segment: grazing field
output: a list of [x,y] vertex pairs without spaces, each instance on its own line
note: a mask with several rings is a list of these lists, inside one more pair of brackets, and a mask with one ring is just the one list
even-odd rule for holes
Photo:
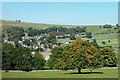
[[77,74],[77,70],[62,71],[46,71],[32,72],[3,72],[2,75],[3,78],[117,78],[118,76],[118,69],[95,69],[97,70],[93,70],[91,73],[89,70],[82,70],[82,74]]

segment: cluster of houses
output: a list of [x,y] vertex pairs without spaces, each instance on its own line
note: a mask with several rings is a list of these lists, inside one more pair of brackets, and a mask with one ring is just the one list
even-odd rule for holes
[[[35,50],[41,48],[43,49],[43,52],[40,53],[43,54],[46,60],[48,59],[50,54],[51,54],[50,51],[50,49],[49,48],[45,48],[44,44],[41,44],[41,38],[44,36],[49,37],[47,36],[51,36],[49,34],[45,34],[32,37],[27,35],[29,34],[25,33],[25,36],[22,37],[22,41],[19,40],[18,42],[22,47],[31,48]],[[32,39],[36,40],[36,43],[33,44],[29,46],[23,43],[27,38],[28,41],[29,39],[32,44]],[[70,34],[65,34],[67,35],[58,35],[57,34],[56,39],[60,38],[64,38],[70,36]],[[10,44],[15,45],[15,42],[13,41],[8,41],[7,39],[3,39],[5,43],[9,43]],[[68,44],[72,42],[68,41],[64,41],[62,42],[58,42],[56,43],[61,45],[62,44]],[[58,45],[55,44],[51,46],[53,47],[51,48],[53,48]],[[42,40],[46,40],[46,38],[45,38]],[[34,52],[31,53],[34,54]],[[47,56],[46,57],[46,55],[47,55]]]
[[[44,33],[46,34],[39,35],[32,37],[27,35],[29,34],[25,33],[25,36],[22,37],[22,41],[19,40],[18,43],[21,44],[22,47],[31,48],[35,50],[41,48],[44,50],[42,51],[49,50],[50,51],[49,47],[46,49],[45,45],[42,43],[41,44],[41,39],[44,41],[47,39],[42,37],[48,37],[51,35]],[[72,40],[67,40],[69,41],[58,41],[57,40],[57,44],[55,44],[52,45],[52,49],[53,47],[54,49],[55,45],[56,47],[58,43],[60,45],[64,44],[68,44],[72,42]],[[62,35],[56,35],[56,39],[62,39],[60,38],[64,39],[62,38],[67,38],[71,35],[69,34],[66,34]],[[33,39],[37,42],[33,44],[28,46],[29,45],[24,44],[23,42],[26,40],[30,40],[30,43],[32,43],[32,39]],[[5,43],[11,43],[9,44],[15,45],[15,42],[13,41],[8,41],[7,39],[3,39]],[[78,36],[77,34],[76,36]]]

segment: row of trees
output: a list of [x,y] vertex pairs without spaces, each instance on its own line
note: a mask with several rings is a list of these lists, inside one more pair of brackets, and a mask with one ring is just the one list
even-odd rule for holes
[[[107,66],[111,67],[112,66],[117,66],[117,59],[116,57],[113,49],[109,47],[105,47],[101,48],[97,45],[95,40],[92,42],[87,41],[80,39],[76,39],[78,40],[74,40],[71,44],[69,44],[58,46],[56,47],[51,50],[52,54],[50,56],[49,60],[47,62],[48,67],[51,69],[61,69],[63,70],[74,69],[78,68],[78,73],[81,73],[81,69],[83,69],[88,68],[91,72],[92,70],[93,69],[102,67]],[[3,63],[2,68],[5,70],[12,70],[10,69],[16,70],[20,70],[29,71],[35,69],[44,69],[45,64],[46,62],[42,55],[40,53],[36,52],[33,54],[32,54],[30,49],[26,48],[18,47],[17,48],[11,44],[3,43],[3,47],[2,52],[3,53],[2,58],[3,58],[2,65]]]
[[43,69],[45,64],[45,60],[41,54],[37,52],[34,53],[36,54],[32,54],[30,49],[26,48],[22,48],[22,47],[17,48],[10,44],[4,43],[3,42],[2,55],[2,69],[5,70],[12,70],[10,69],[16,70],[20,70],[29,71],[33,69]]
[[[25,32],[24,34],[25,30],[21,27],[11,27],[9,28],[4,30],[2,34],[4,35],[3,38],[7,36],[9,41],[20,40],[22,40],[22,37],[25,36]],[[4,34],[6,31],[7,35]]]
[[[118,25],[117,23],[115,26],[113,26],[109,24],[105,24],[104,26],[103,24],[103,28],[111,28],[117,26],[115,27],[120,27],[119,23]],[[100,28],[102,27],[101,25]]]
[[78,73],[81,73],[81,69],[89,68],[87,69],[91,70],[97,68],[99,68],[105,66],[116,66],[117,62],[117,59],[114,52],[112,51],[114,50],[108,47],[101,48],[97,47],[99,48],[96,47],[91,43],[87,41],[85,41],[81,39],[76,39],[78,40],[73,41],[73,43],[62,46],[59,46],[52,49],[52,54],[50,55],[50,59],[48,60],[48,64],[50,68],[57,69],[61,69],[65,70],[70,69],[74,69],[78,68]]
[[86,28],[82,28],[78,27],[76,28],[72,28],[58,27],[51,27],[49,28],[48,28],[44,30],[39,30],[31,28],[28,28],[28,35],[30,36],[34,36],[46,33],[47,34],[53,33],[53,31],[55,35],[68,34],[75,33],[73,34],[84,32],[86,31]]
[[103,28],[112,28],[112,25],[111,25],[105,24],[107,25],[103,25]]

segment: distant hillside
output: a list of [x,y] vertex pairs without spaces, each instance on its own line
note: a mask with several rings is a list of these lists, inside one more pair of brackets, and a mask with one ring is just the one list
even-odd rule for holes
[[[58,27],[62,27],[60,26],[65,27],[70,27],[68,28],[75,27],[79,27],[77,26],[84,27],[88,25],[81,25],[83,26],[79,25],[63,25],[53,24],[49,24],[37,23],[25,22],[21,22],[23,21],[19,22],[10,20],[2,20],[2,28],[5,29],[9,27],[23,27],[25,29],[32,27],[31,28],[41,29],[45,29],[49,27],[55,27],[53,26]],[[90,25],[92,26],[87,26],[89,27],[98,27],[98,25]],[[1,20],[0,19],[0,21],[1,21]],[[91,28],[91,29],[92,29],[93,28]]]
[[10,27],[18,27],[29,28],[30,27],[38,29],[44,29],[50,27],[56,26],[57,27],[61,25],[46,24],[38,23],[22,22],[18,22],[10,20],[2,20],[2,28],[4,29]]

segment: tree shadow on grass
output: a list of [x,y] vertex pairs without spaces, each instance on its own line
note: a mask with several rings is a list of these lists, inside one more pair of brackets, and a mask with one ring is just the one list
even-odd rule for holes
[[83,72],[79,73],[75,72],[70,72],[72,73],[64,73],[67,74],[103,74],[103,72]]

